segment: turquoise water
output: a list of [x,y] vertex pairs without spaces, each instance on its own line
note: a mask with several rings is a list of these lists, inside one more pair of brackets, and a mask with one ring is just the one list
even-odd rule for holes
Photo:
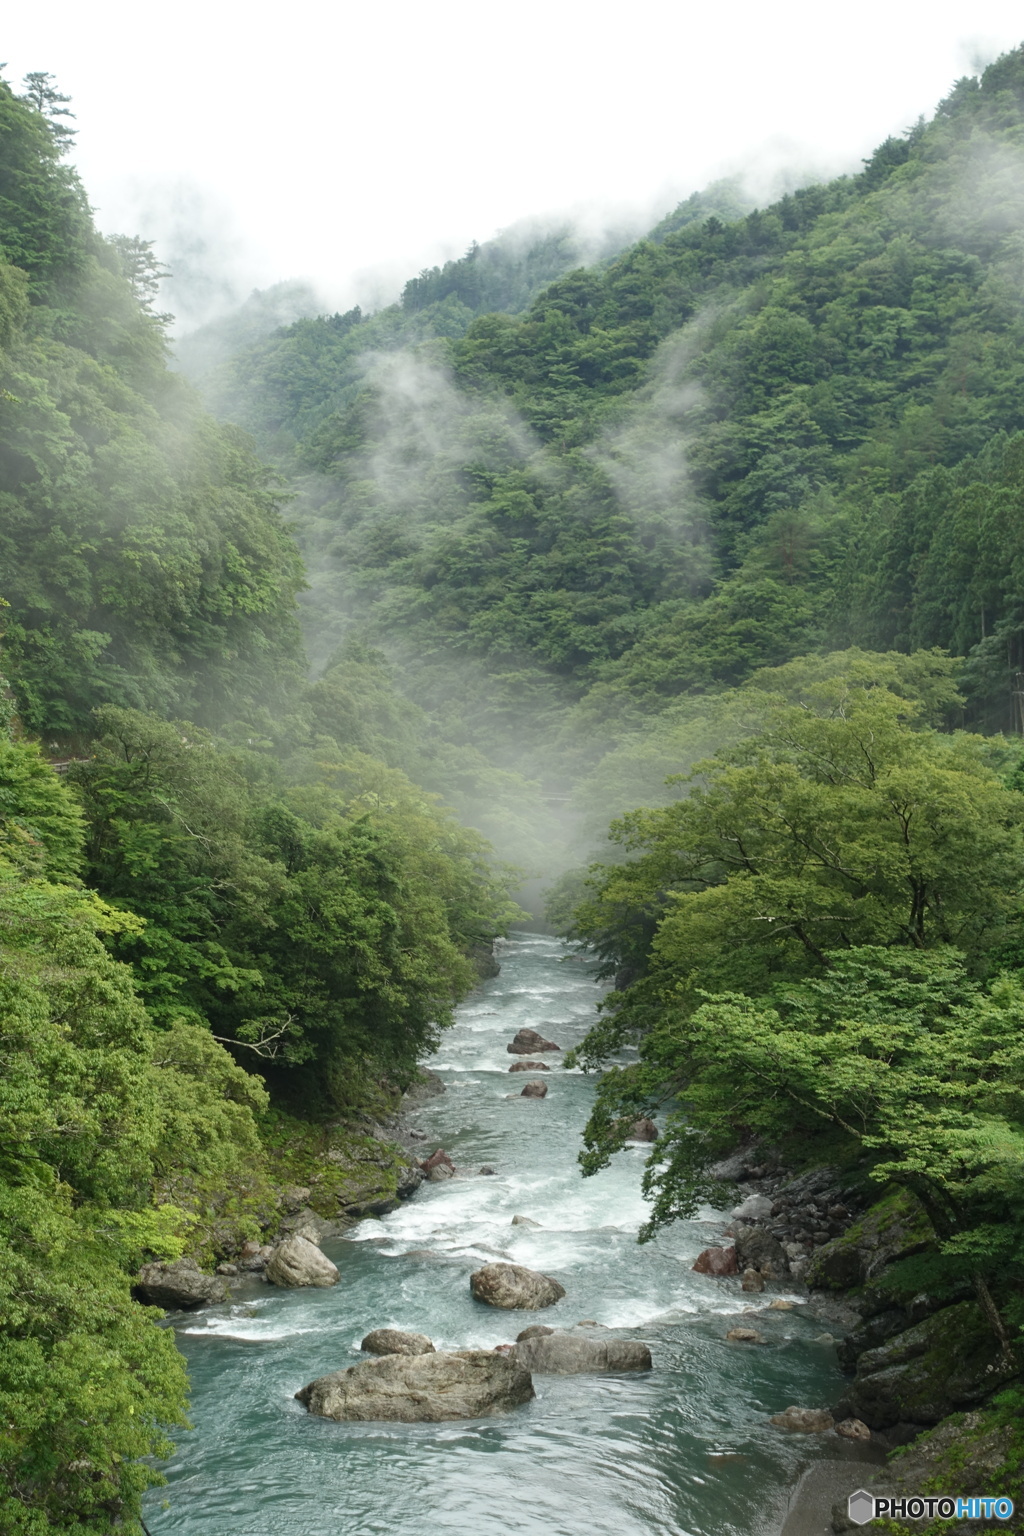
[[[517,1028],[529,1024],[567,1048],[583,1037],[600,996],[590,968],[554,939],[519,934],[502,947],[502,973],[466,1002],[433,1063],[448,1091],[413,1114],[412,1123],[428,1133],[425,1150],[446,1146],[464,1177],[425,1186],[401,1209],[323,1245],[343,1274],[333,1289],[288,1291],[249,1281],[225,1305],[171,1319],[193,1380],[193,1428],[164,1469],[170,1485],[150,1496],[145,1517],[152,1536],[433,1536],[483,1536],[757,1536],[774,1528],[799,1468],[826,1449],[823,1440],[784,1436],[767,1425],[767,1416],[791,1404],[823,1407],[838,1398],[843,1380],[819,1322],[796,1311],[738,1315],[771,1299],[743,1296],[736,1283],[692,1274],[694,1255],[721,1233],[722,1214],[682,1223],[641,1249],[634,1240],[644,1209],[638,1186],[646,1149],[630,1148],[607,1173],[583,1182],[575,1163],[593,1080],[552,1067],[546,1100],[505,1099],[525,1082],[504,1048]],[[588,1319],[650,1344],[655,1366],[649,1375],[535,1377],[536,1401],[504,1417],[442,1425],[338,1424],[311,1418],[292,1396],[308,1380],[360,1360],[359,1341],[372,1327],[393,1326],[427,1333],[439,1348],[487,1347],[510,1340],[530,1321],[569,1326]],[[566,1299],[541,1314],[504,1313],[476,1304],[467,1290],[470,1271],[499,1254],[556,1276],[567,1289]],[[729,1344],[726,1329],[754,1323],[770,1341],[766,1348]],[[540,1223],[540,1228],[511,1225],[516,1213]],[[484,1163],[498,1170],[494,1178],[475,1174]]]

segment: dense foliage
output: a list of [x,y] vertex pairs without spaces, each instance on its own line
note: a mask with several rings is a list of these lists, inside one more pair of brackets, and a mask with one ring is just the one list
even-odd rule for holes
[[68,862],[82,859],[83,829],[75,797],[40,761],[37,748],[4,740],[0,744],[5,842],[0,862],[0,1128],[0,1405],[0,1514],[4,1530],[32,1536],[134,1529],[140,1492],[157,1478],[141,1457],[166,1451],[166,1427],[183,1422],[186,1379],[172,1340],[129,1295],[129,1269],[146,1252],[171,1256],[179,1252],[189,1213],[153,1203],[158,1181],[171,1168],[207,1186],[261,1157],[256,1115],[267,1105],[264,1086],[237,1066],[206,1030],[181,1018],[161,1035],[144,1010],[129,967],[111,958],[108,944],[142,928],[139,918],[106,904],[69,874]]
[[280,516],[278,484],[238,427],[217,425],[167,364],[161,317],[153,311],[162,269],[150,243],[137,236],[98,237],[76,175],[61,161],[69,140],[63,96],[39,73],[22,98],[0,82],[0,589],[10,681],[0,688],[0,1527],[22,1536],[140,1533],[140,1500],[186,1411],[186,1375],[171,1334],[131,1297],[131,1276],[143,1259],[209,1251],[218,1220],[234,1243],[275,1230],[281,1212],[267,1163],[284,1105],[310,1120],[352,1121],[397,1097],[477,976],[472,960],[518,912],[480,834],[469,831],[403,768],[443,787],[449,775],[478,803],[508,779],[482,758],[431,744],[419,712],[396,692],[385,657],[359,645],[340,651],[315,684],[306,680],[295,610],[301,558]]
[[622,864],[595,867],[575,896],[569,930],[601,953],[618,980],[600,1021],[574,1057],[588,1068],[604,1067],[581,1161],[585,1172],[596,1173],[622,1145],[637,1114],[669,1110],[644,1179],[652,1204],[644,1238],[711,1196],[710,1164],[739,1140],[758,1136],[798,1161],[835,1160],[912,1194],[926,1213],[937,1244],[928,1284],[948,1287],[969,1276],[988,1319],[1008,1351],[1012,1333],[1000,1310],[1024,1277],[1024,1058],[1021,1054],[1024,816],[1017,743],[936,729],[927,719],[950,709],[949,662],[938,655],[871,657],[856,653],[769,671],[731,700],[734,743],[694,766],[685,797],[664,808],[635,811],[612,828],[633,856]]
[[114,953],[131,962],[142,995],[157,1021],[191,1018],[213,1027],[215,1034],[254,1045],[273,1038],[279,1091],[302,1096],[307,1110],[357,1104],[366,1078],[406,1085],[475,974],[466,955],[491,939],[516,912],[488,865],[486,845],[402,775],[357,751],[346,753],[324,737],[304,752],[300,721],[291,721],[290,759],[240,746],[230,750],[187,724],[169,724],[125,710],[107,709],[98,715],[102,732],[89,759],[72,767],[69,778],[79,792],[87,823],[85,878],[107,900],[146,920],[114,942]]

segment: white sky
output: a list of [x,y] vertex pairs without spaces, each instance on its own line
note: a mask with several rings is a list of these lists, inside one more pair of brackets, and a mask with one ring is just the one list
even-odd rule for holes
[[869,0],[842,6],[798,0],[675,0],[521,0],[500,6],[476,0],[378,0],[378,4],[186,0],[169,7],[130,0],[50,0],[46,6],[10,8],[3,28],[7,78],[15,85],[28,70],[49,70],[73,100],[79,135],[74,155],[103,229],[155,237],[171,261],[185,233],[207,243],[207,259],[243,291],[289,277],[308,276],[339,306],[371,292],[375,273],[383,297],[418,269],[526,216],[582,209],[641,211],[652,219],[723,171],[750,170],[763,184],[780,165],[831,170],[853,166],[880,140],[930,112],[956,78],[1024,39],[1024,11],[1007,1]]

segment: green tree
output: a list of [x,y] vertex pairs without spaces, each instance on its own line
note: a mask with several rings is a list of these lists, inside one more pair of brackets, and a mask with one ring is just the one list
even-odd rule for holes
[[55,141],[64,149],[69,147],[76,131],[67,125],[66,119],[74,119],[75,115],[68,107],[71,97],[59,92],[54,83],[54,76],[47,72],[29,72],[23,79],[25,90],[24,97],[47,122]]
[[596,1061],[618,1040],[643,1033],[660,1008],[718,989],[762,993],[780,977],[820,974],[838,946],[880,945],[918,949],[953,943],[981,968],[993,947],[1011,942],[1020,928],[1024,801],[997,774],[985,739],[960,733],[946,735],[919,725],[921,706],[855,672],[812,683],[799,705],[766,694],[762,729],[693,769],[686,799],[625,817],[612,831],[637,858],[593,876],[593,896],[577,910],[574,931],[633,979],[583,1053]]
[[109,237],[109,242],[117,252],[122,274],[126,279],[137,302],[143,310],[151,311],[153,303],[159,291],[161,281],[171,275],[154,254],[154,242],[144,240],[138,236],[114,235]]
[[1024,1210],[1020,1195],[1024,1158],[1024,994],[1017,979],[1001,979],[987,988],[971,978],[957,952],[941,948],[928,952],[856,947],[829,953],[824,973],[801,983],[778,986],[763,1000],[732,993],[710,997],[694,1011],[669,1010],[645,1040],[638,1065],[610,1074],[602,1084],[583,1168],[592,1173],[607,1161],[608,1143],[600,1136],[619,1133],[619,1117],[636,1107],[673,1101],[674,1107],[645,1175],[645,1190],[654,1200],[642,1240],[678,1216],[692,1216],[710,1189],[706,1166],[740,1132],[759,1134],[775,1145],[812,1147],[830,1133],[832,1156],[837,1142],[869,1160],[874,1181],[907,1189],[920,1203],[933,1227],[948,1276],[970,1273],[982,1308],[1008,1354],[1012,1345],[984,1274],[997,1274],[1003,1292],[1024,1268]]

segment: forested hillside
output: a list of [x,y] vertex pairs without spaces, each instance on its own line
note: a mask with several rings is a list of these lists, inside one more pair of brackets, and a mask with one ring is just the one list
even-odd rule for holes
[[434,323],[418,340],[398,311],[363,334],[351,316],[302,322],[235,360],[236,394],[219,398],[286,466],[302,496],[291,512],[311,575],[303,613],[315,658],[324,658],[352,626],[394,657],[402,684],[448,733],[531,773],[541,765],[563,783],[600,756],[678,706],[811,649],[944,647],[966,659],[967,718],[990,730],[1015,722],[1022,613],[1015,510],[1020,496],[1021,360],[1020,261],[1024,60],[1018,51],[956,86],[930,121],[879,147],[861,173],[803,189],[756,213],[683,219],[605,265],[560,276],[521,314],[495,313],[449,329]]
[[[152,311],[160,266],[145,240],[98,236],[81,185],[67,163],[67,111],[47,75],[33,76],[23,96],[0,82],[0,599],[4,605],[0,760],[0,1526],[23,1536],[139,1530],[140,1493],[159,1478],[143,1458],[167,1451],[166,1428],[184,1422],[187,1380],[172,1339],[130,1295],[140,1261],[194,1255],[209,1264],[279,1228],[295,1169],[308,1172],[331,1213],[359,1156],[393,1196],[393,1155],[366,1135],[366,1115],[394,1105],[516,908],[485,844],[407,774],[429,755],[381,654],[354,645],[310,685],[295,612],[302,561],[281,515],[279,482],[238,427],[218,425],[168,363],[163,319]],[[329,1176],[308,1161],[333,1145]]]

